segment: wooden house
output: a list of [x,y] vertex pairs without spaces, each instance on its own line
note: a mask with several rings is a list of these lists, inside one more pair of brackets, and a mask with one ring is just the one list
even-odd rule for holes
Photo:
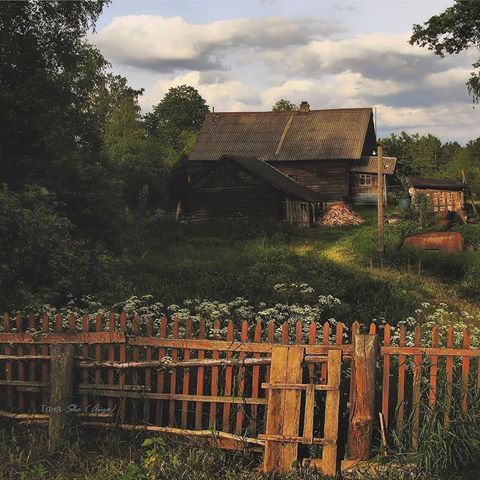
[[[364,205],[377,204],[378,184],[378,156],[363,156],[358,160],[354,161],[350,170],[350,198],[353,203]],[[394,157],[383,157],[383,181],[383,191],[384,201],[386,205],[388,184],[387,176],[390,176],[394,174],[397,159]]]
[[[322,110],[310,110],[308,102],[303,102],[298,111],[289,112],[241,112],[211,113],[207,115],[189,159],[189,169],[190,181],[195,183],[196,178],[224,155],[251,157],[267,163],[297,183],[321,195],[327,202],[351,201],[376,202],[375,158],[376,140],[372,108],[362,108]],[[396,162],[389,158],[385,168],[385,175],[392,175]]]
[[256,158],[227,155],[222,155],[219,160],[211,163],[193,182],[183,204],[185,210],[190,214],[192,221],[199,221],[219,218],[234,219],[239,215],[260,220],[275,220],[293,223],[299,226],[308,227],[314,225],[320,204],[326,199],[320,194],[299,184],[272,166]]
[[449,212],[457,213],[463,216],[465,201],[465,194],[466,184],[460,182],[443,179],[416,177],[409,177],[408,180],[410,186],[409,193],[414,204],[415,198],[418,194],[424,194],[430,198],[432,203],[432,207],[434,211],[442,216],[447,216]]

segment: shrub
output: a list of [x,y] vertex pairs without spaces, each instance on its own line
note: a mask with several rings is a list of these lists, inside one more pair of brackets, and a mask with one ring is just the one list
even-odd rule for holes
[[480,224],[469,224],[465,225],[457,225],[453,227],[453,230],[462,234],[467,244],[473,246],[476,250],[480,250]]

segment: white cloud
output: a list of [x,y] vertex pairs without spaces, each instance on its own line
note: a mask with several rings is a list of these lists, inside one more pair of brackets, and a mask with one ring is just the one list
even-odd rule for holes
[[408,34],[375,33],[363,35],[348,36],[339,25],[312,18],[275,18],[251,19],[241,18],[194,25],[181,17],[128,16],[116,18],[92,39],[114,65],[122,65],[136,76],[147,79],[145,96],[141,100],[142,110],[147,111],[163,97],[170,87],[182,84],[193,85],[216,111],[267,111],[280,98],[286,98],[296,103],[306,99],[313,108],[327,108],[377,106],[381,134],[399,130],[430,132],[450,138],[474,138],[478,136],[479,110],[473,110],[465,89],[475,52],[442,58],[436,56],[426,49],[409,45]]
[[141,105],[144,110],[149,110],[151,106],[159,102],[169,88],[184,84],[190,85],[196,88],[205,99],[209,105],[219,111],[239,111],[256,109],[252,106],[258,105],[258,94],[256,90],[248,85],[237,80],[228,80],[223,77],[216,78],[210,78],[208,83],[202,83],[202,73],[198,71],[193,71],[186,74],[175,77],[158,80],[154,85],[140,101]]
[[209,69],[224,67],[224,54],[233,47],[274,48],[282,48],[292,45],[306,44],[313,36],[318,37],[327,36],[342,30],[338,24],[310,18],[298,18],[288,19],[280,17],[270,17],[258,20],[243,18],[213,22],[206,24],[191,24],[181,17],[166,17],[146,15],[115,17],[111,23],[100,32],[91,36],[92,40],[105,54],[108,58],[123,64],[152,69],[162,72],[183,68]]

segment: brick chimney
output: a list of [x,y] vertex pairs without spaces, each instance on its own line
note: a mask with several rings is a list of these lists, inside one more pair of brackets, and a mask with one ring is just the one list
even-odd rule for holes
[[299,108],[299,112],[306,113],[308,113],[310,110],[310,106],[308,102],[306,101],[302,101]]

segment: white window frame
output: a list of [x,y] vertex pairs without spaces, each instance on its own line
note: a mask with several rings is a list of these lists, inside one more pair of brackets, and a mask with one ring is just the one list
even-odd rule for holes
[[369,174],[368,174],[363,173],[359,174],[359,185],[362,186],[372,186],[373,184],[373,175]]

